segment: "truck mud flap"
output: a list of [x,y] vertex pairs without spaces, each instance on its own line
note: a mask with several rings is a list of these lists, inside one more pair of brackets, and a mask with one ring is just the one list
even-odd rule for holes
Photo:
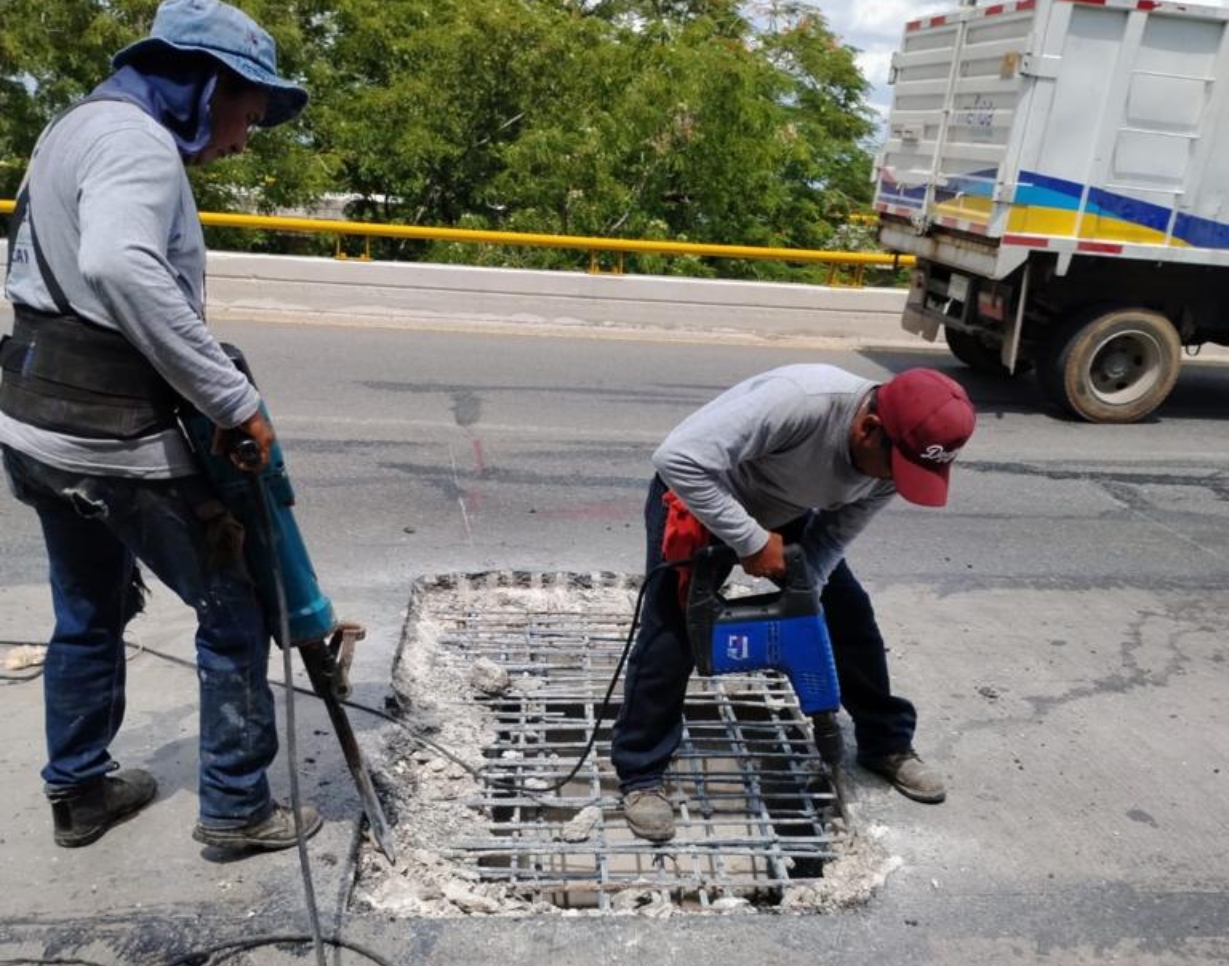
[[926,308],[928,280],[928,273],[925,267],[918,267],[913,273],[910,289],[902,316],[902,328],[931,342],[935,341],[941,328],[943,319],[942,315]]

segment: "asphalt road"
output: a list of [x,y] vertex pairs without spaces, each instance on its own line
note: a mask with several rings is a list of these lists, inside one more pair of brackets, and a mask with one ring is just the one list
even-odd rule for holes
[[[360,694],[380,700],[414,577],[452,570],[637,571],[643,555],[640,515],[651,450],[676,421],[738,379],[783,363],[820,360],[880,379],[913,365],[937,365],[964,383],[979,409],[979,430],[956,468],[951,506],[941,512],[893,505],[859,541],[849,560],[872,592],[890,644],[896,687],[920,705],[919,750],[949,777],[949,803],[922,807],[869,783],[860,784],[861,807],[902,863],[867,907],[833,916],[686,920],[392,922],[356,916],[347,933],[401,962],[480,963],[704,962],[842,964],[1223,963],[1229,960],[1229,641],[1229,470],[1229,366],[1189,363],[1176,391],[1152,422],[1126,428],[1064,422],[1038,404],[1031,379],[1008,383],[976,377],[942,354],[914,351],[819,352],[785,346],[672,344],[625,340],[445,334],[378,329],[252,324],[216,327],[247,351],[284,441],[317,570],[342,614],[365,622],[371,632],[357,670]],[[0,766],[9,775],[0,810],[15,816],[0,846],[0,954],[78,955],[102,962],[151,962],[160,931],[221,930],[251,906],[262,923],[298,906],[293,862],[201,870],[182,825],[191,820],[192,695],[165,672],[134,667],[134,680],[180,692],[162,719],[139,709],[160,699],[133,695],[131,752],[153,749],[184,772],[161,815],[127,824],[79,857],[52,850],[34,771],[39,763],[37,694],[27,687],[1,689]],[[37,634],[45,619],[40,543],[30,514],[0,499],[0,579],[9,636]],[[323,763],[308,772],[308,790],[325,796],[338,829],[353,803]],[[182,642],[191,622],[168,605],[147,638]],[[308,739],[307,753],[329,761],[328,743]],[[343,854],[347,836],[335,830],[324,849]],[[83,883],[105,874],[109,888],[91,891]],[[173,755],[159,728],[177,735]]]

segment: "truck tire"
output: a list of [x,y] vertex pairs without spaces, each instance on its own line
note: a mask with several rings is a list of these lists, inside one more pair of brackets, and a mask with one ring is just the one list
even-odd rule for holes
[[986,344],[975,335],[944,325],[945,340],[953,356],[975,371],[987,375],[1009,378],[1027,371],[1031,367],[1022,361],[1018,363],[1014,373],[1010,372],[1002,362],[999,350]]
[[1081,419],[1096,423],[1132,423],[1152,413],[1169,395],[1177,379],[1181,358],[1181,338],[1170,320],[1156,311],[1135,307],[1104,310],[1053,330],[1044,344],[1037,371],[1042,390],[1052,401]]

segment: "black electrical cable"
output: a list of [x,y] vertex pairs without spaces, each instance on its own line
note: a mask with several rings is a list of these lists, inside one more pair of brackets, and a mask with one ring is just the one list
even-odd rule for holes
[[[0,681],[16,683],[23,683],[35,680],[41,676],[43,672],[41,668],[24,675],[19,675],[7,673],[0,673]],[[0,962],[0,966],[2,966],[2,962]]]
[[674,562],[666,561],[649,571],[639,589],[631,623],[623,649],[598,711],[586,745],[572,768],[565,777],[548,785],[533,787],[521,782],[498,778],[490,780],[493,786],[505,790],[525,792],[535,796],[561,790],[577,775],[595,746],[599,730],[609,709],[612,696],[632,647],[645,594],[652,579],[660,570],[690,564],[691,560]]
[[633,645],[645,594],[652,578],[659,572],[666,569],[688,566],[695,562],[695,557],[677,561],[666,561],[649,570],[639,589],[631,623],[621,654],[595,718],[594,724],[585,747],[566,776],[550,784],[534,785],[502,778],[492,778],[413,730],[402,720],[384,711],[351,701],[342,701],[347,706],[360,710],[396,724],[405,730],[413,740],[451,760],[477,780],[502,790],[522,793],[534,798],[560,790],[572,781],[586,762],[596,743],[599,730],[609,710],[612,696]]
[[[288,934],[252,937],[248,939],[219,943],[205,949],[183,954],[158,966],[202,966],[220,954],[232,955],[248,950],[267,946],[286,945],[302,945],[315,940],[313,936]],[[381,966],[393,966],[392,962],[371,949],[352,941],[331,937],[322,937],[322,942],[330,947],[344,949],[354,952]]]
[[[284,678],[287,691],[285,707],[285,723],[287,746],[287,756],[294,827],[312,939],[316,954],[317,966],[327,966],[317,904],[307,851],[301,810],[302,806],[298,777],[296,727],[289,619],[283,573],[277,556],[276,539],[263,482],[255,472],[249,476],[249,484],[258,522],[271,557],[278,625],[278,642],[282,649]],[[259,466],[260,453],[254,440],[244,440],[240,449],[256,448],[256,465]]]
[[[283,647],[285,682],[270,681],[287,691],[287,753],[290,765],[292,807],[294,811],[300,861],[312,930],[310,935],[270,935],[219,943],[178,956],[159,966],[204,966],[220,954],[233,954],[265,946],[314,944],[319,966],[325,966],[323,946],[350,950],[381,966],[394,966],[391,962],[372,950],[352,941],[322,935],[301,823],[294,725],[293,696],[295,692],[318,698],[314,691],[294,685],[288,647]],[[627,639],[596,716],[594,726],[584,749],[568,775],[551,785],[532,788],[520,783],[496,779],[491,782],[498,787],[536,796],[562,788],[574,778],[592,751],[618,681],[631,649],[649,581],[661,570],[693,564],[694,558],[664,562],[649,571],[639,590]],[[396,724],[408,733],[411,739],[458,764],[479,781],[486,782],[488,777],[438,744],[412,730],[406,722],[384,711],[358,702],[343,699],[342,704]],[[280,641],[290,640],[281,567],[274,565],[274,580],[278,600]],[[253,489],[260,523],[272,547],[272,528],[263,487],[253,478]],[[140,650],[164,661],[195,670],[195,663],[155,649],[128,643],[127,647]],[[31,961],[0,961],[0,966]],[[86,961],[64,960],[65,964],[80,963],[85,966]]]
[[98,961],[75,958],[42,958],[36,959],[24,958],[6,959],[0,960],[0,966],[106,966]]
[[[390,962],[371,950],[352,942],[320,935],[304,844],[300,832],[299,841],[301,858],[313,927],[312,935],[264,936],[218,944],[180,956],[160,966],[203,966],[220,953],[234,953],[271,945],[301,945],[311,941],[316,946],[318,961],[322,955],[322,945],[348,949],[381,966],[393,966]],[[593,749],[600,726],[609,710],[611,698],[631,649],[649,581],[661,570],[693,564],[694,558],[680,561],[668,561],[651,569],[639,589],[628,636],[596,717],[593,729],[582,753],[566,777],[548,786],[530,789],[522,784],[495,779],[492,783],[506,789],[525,791],[534,796],[562,788],[575,777]],[[343,700],[342,704],[397,724],[415,741],[438,752],[458,764],[479,781],[487,781],[486,776],[436,743],[416,733],[402,720],[386,712],[358,702]],[[293,691],[319,697],[312,691],[293,685],[287,659],[285,688],[288,708],[293,704]],[[288,640],[280,568],[275,565],[280,607],[282,640]],[[292,797],[297,816],[297,776],[294,772],[295,755],[291,731],[287,738],[292,774]],[[192,668],[196,667],[192,662],[149,648],[144,648],[153,656]],[[267,523],[267,507],[261,503],[262,523]],[[288,715],[288,731],[292,726],[292,715]]]
[[[383,710],[351,700],[341,700],[342,705],[388,721],[403,729],[411,740],[453,762],[478,781],[508,791],[520,792],[534,798],[559,790],[572,781],[590,755],[596,742],[599,729],[609,709],[613,693],[631,650],[649,581],[661,570],[693,565],[695,557],[677,561],[667,561],[651,569],[639,589],[631,623],[620,657],[596,716],[594,726],[584,749],[567,776],[548,785],[532,786],[509,779],[491,778],[481,770],[474,767],[441,745],[418,732],[402,719]],[[144,646],[144,651],[159,659],[195,670],[194,662]],[[314,691],[285,682],[270,681],[271,684],[315,698],[320,698]]]
[[[353,700],[339,699],[339,703],[345,706],[386,720],[401,727],[413,741],[437,753],[465,769],[475,778],[485,781],[485,776],[439,743],[430,739],[411,728],[405,721],[385,711]],[[165,662],[177,665],[194,671],[198,668],[195,662],[145,645],[127,642],[126,646],[131,649],[140,651]],[[296,685],[287,686],[284,681],[269,680],[270,686],[277,687],[320,700],[320,696],[313,690]]]
[[660,570],[690,564],[690,560],[663,563],[650,571],[639,590],[628,635],[618,662],[598,711],[586,745],[571,770],[565,777],[547,785],[533,785],[500,778],[492,778],[413,730],[402,720],[384,711],[350,701],[343,701],[346,705],[399,725],[410,735],[411,739],[437,752],[457,764],[477,780],[503,790],[523,793],[532,798],[563,789],[577,775],[595,746],[599,730],[609,709],[612,696],[634,641],[634,636],[649,579]]

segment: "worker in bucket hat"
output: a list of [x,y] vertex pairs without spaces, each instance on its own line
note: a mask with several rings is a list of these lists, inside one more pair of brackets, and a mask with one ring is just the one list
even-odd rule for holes
[[114,56],[112,64],[118,70],[151,58],[163,58],[177,54],[205,55],[228,69],[241,80],[264,91],[267,97],[267,106],[258,124],[262,127],[273,127],[294,119],[302,112],[308,100],[307,90],[278,75],[275,43],[270,35],[239,9],[215,0],[169,0],[160,6],[148,37],[126,47]]
[[[245,150],[252,129],[286,123],[304,110],[308,93],[279,74],[272,37],[243,12],[218,0],[170,0],[159,7],[149,36],[116,54],[113,75],[46,127],[36,146],[14,212],[5,295],[14,306],[14,333],[0,344],[0,448],[12,492],[39,515],[49,562],[55,618],[45,665],[45,728],[48,758],[42,773],[58,846],[84,847],[154,800],[158,785],[148,770],[119,768],[109,752],[125,711],[124,628],[142,607],[141,563],[196,612],[200,696],[199,817],[192,836],[206,845],[230,850],[286,848],[299,841],[292,811],[272,799],[266,773],[278,750],[273,697],[267,681],[268,622],[244,563],[242,529],[206,486],[179,425],[176,412],[186,402],[226,433],[240,431],[258,443],[265,462],[274,437],[256,390],[204,326],[205,241],[184,164],[203,164]],[[300,810],[302,834],[312,835],[322,824],[314,807]]]

